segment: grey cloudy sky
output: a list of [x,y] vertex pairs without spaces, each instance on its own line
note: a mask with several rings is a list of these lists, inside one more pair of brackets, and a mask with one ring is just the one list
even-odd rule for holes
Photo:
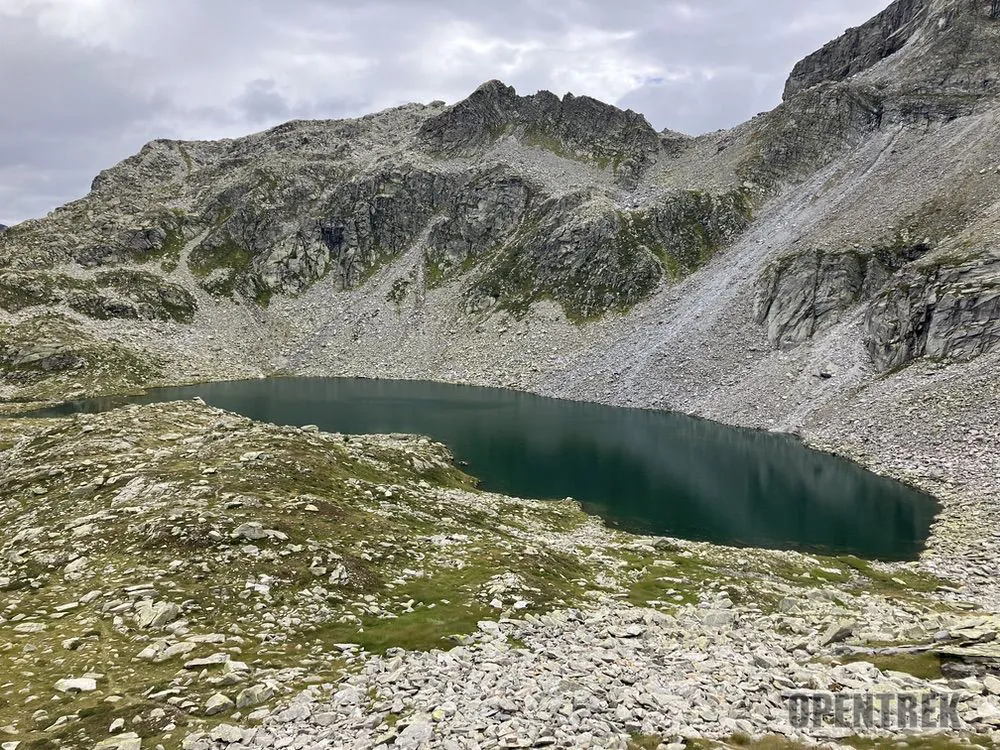
[[777,104],[785,77],[797,59],[878,12],[889,0],[495,0],[0,0],[0,224],[43,215],[56,206],[85,194],[94,174],[133,153],[151,138],[212,138],[240,136],[294,118],[332,118],[353,116],[409,101],[460,100],[486,79],[499,78],[525,94],[544,89],[588,95],[644,113],[656,128],[669,128],[695,134],[733,125]]

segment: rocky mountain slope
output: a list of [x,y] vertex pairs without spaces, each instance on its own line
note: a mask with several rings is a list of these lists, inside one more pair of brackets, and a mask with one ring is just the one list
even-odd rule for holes
[[[8,413],[23,404],[174,382],[281,374],[427,378],[516,387],[556,396],[684,411],[727,422],[784,430],[934,493],[944,504],[924,556],[914,568],[890,571],[906,585],[872,610],[848,591],[834,608],[824,594],[810,594],[803,624],[764,620],[746,641],[793,650],[841,617],[871,618],[871,633],[849,645],[869,647],[883,623],[894,644],[921,645],[905,624],[946,631],[965,606],[1000,612],[997,507],[1000,485],[1000,144],[997,140],[1000,25],[988,0],[897,0],[886,11],[796,65],[779,107],[731,130],[697,137],[654,131],[642,117],[584,97],[518,93],[494,80],[453,106],[413,104],[345,122],[294,122],[244,138],[215,142],[157,141],[97,177],[87,197],[0,233],[0,405]],[[335,538],[305,540],[272,524],[271,509],[216,494],[216,478],[269,440],[311,460],[332,438],[275,432],[190,406],[104,416],[91,424],[0,423],[0,460],[22,484],[0,487],[5,525],[29,537],[5,538],[3,577],[42,598],[21,596],[0,627],[46,623],[46,630],[19,632],[1,649],[25,701],[0,705],[0,720],[21,718],[24,702],[60,679],[93,679],[102,696],[177,690],[170,709],[147,704],[101,721],[164,712],[136,722],[136,733],[180,742],[180,725],[210,732],[191,743],[282,741],[297,733],[323,741],[329,731],[418,736],[454,703],[479,723],[516,716],[503,706],[481,706],[454,686],[486,672],[509,671],[529,694],[567,637],[590,644],[631,625],[650,628],[686,654],[682,630],[703,645],[724,640],[740,654],[726,663],[756,663],[724,614],[704,624],[702,610],[717,611],[719,570],[677,594],[703,606],[669,613],[682,625],[644,620],[623,604],[582,598],[566,604],[609,606],[579,620],[532,609],[538,619],[465,628],[478,634],[442,673],[443,682],[400,683],[403,665],[427,666],[421,653],[385,654],[349,678],[366,710],[350,699],[311,693],[258,735],[214,727],[206,706],[246,727],[242,686],[268,685],[279,698],[302,687],[298,653],[284,683],[277,646],[248,646],[207,615],[187,570],[169,570],[187,551],[188,521],[156,503],[181,491],[190,500],[211,587],[232,597],[240,629],[266,629],[223,566],[243,560],[247,546],[279,555],[291,546],[339,545]],[[154,637],[135,618],[162,600],[178,604],[193,634],[226,636],[215,651],[248,668],[147,672],[131,664],[132,651],[197,642],[165,629]],[[60,543],[79,524],[117,529],[148,561],[129,575],[108,548],[93,551],[115,576],[96,598],[65,578]],[[153,488],[134,505],[152,525],[130,531],[123,514],[100,515],[112,491],[88,485],[84,465]],[[568,703],[599,718],[579,731],[621,739],[650,729],[633,718],[638,710],[617,692],[614,704]],[[592,590],[621,595],[651,570],[664,579],[686,558],[644,549],[619,560],[622,577]],[[428,457],[437,449],[372,438],[344,469],[371,492],[366,514],[386,482],[368,474],[362,454]],[[85,744],[98,736],[77,725],[93,707],[61,699],[32,722],[30,732],[52,731]],[[424,488],[407,467],[401,488],[490,506],[518,501],[476,496],[443,464]],[[344,616],[357,599],[316,603],[304,572],[290,584],[287,617]],[[536,519],[502,543],[556,545],[589,578],[586,555],[556,541],[565,519]],[[720,738],[737,731],[775,731],[777,719],[760,704],[763,721],[747,728],[704,716],[669,729]],[[972,682],[967,717],[983,732],[1000,709],[984,683]],[[649,665],[664,656],[660,638],[608,645],[615,657]],[[233,543],[227,517],[245,516],[290,537]],[[79,637],[88,649],[95,629],[112,645],[99,657],[63,655],[61,641]],[[844,561],[792,559],[767,559],[829,569],[838,590],[855,575]],[[311,517],[296,492],[261,499],[297,519]],[[586,545],[608,565],[616,544],[589,525]],[[155,445],[133,432],[140,419],[172,425]],[[217,462],[201,466],[185,445],[218,446]],[[787,577],[763,570],[769,597],[786,595]],[[386,704],[380,685],[415,696],[411,705]],[[85,676],[113,662],[120,687]],[[23,658],[39,647],[49,662],[34,676]],[[914,586],[944,620],[913,609]],[[759,600],[733,619],[756,629]],[[129,595],[145,575],[171,582]],[[38,517],[42,502],[59,512],[57,527]],[[696,554],[718,562],[732,553],[704,546]],[[535,655],[504,651],[508,638],[525,643]],[[474,535],[481,519],[463,518],[458,533]],[[76,504],[92,502],[95,518],[79,521]],[[37,560],[26,552],[31,534],[44,541]],[[656,682],[644,694],[694,688]],[[802,636],[795,644],[774,633],[779,624]],[[371,604],[395,614],[380,590]],[[547,741],[540,727],[510,727]],[[334,486],[306,491],[337,498]],[[182,531],[157,537],[167,521]],[[866,685],[884,676],[851,674]]]
[[[723,251],[723,266],[748,261],[738,280],[755,285],[752,322],[775,349],[802,345],[861,310],[862,340],[875,370],[890,371],[922,357],[969,359],[993,349],[999,337],[995,246],[998,160],[988,137],[995,113],[998,27],[985,2],[898,1],[879,16],[799,63],[789,79],[782,106],[731,131],[695,138],[654,131],[643,118],[585,97],[523,96],[493,80],[456,105],[410,105],[347,122],[292,122],[258,135],[222,142],[157,142],[96,178],[91,193],[40,220],[21,223],[0,237],[0,307],[16,320],[53,307],[77,320],[164,321],[176,336],[175,324],[219,330],[222,318],[236,316],[270,334],[250,359],[265,371],[274,367],[276,340],[297,353],[290,368],[327,367],[323,348],[349,349],[362,338],[389,352],[415,337],[423,354],[443,349],[439,331],[420,336],[430,317],[460,330],[463,339],[498,320],[545,318],[548,302],[591,343],[591,322],[624,314],[633,341],[649,339],[635,306],[666,295]],[[772,238],[766,250],[748,247],[750,227]],[[587,363],[589,353],[556,345],[567,356]]]
[[454,107],[411,105],[350,122],[295,122],[237,141],[214,143],[152,142],[137,155],[97,177],[89,197],[64,207],[46,221],[21,224],[3,242],[19,251],[6,256],[7,285],[23,287],[43,275],[49,296],[25,297],[19,304],[97,305],[89,314],[116,317],[177,317],[167,308],[114,307],[127,290],[94,275],[95,289],[79,289],[71,277],[51,273],[62,264],[94,270],[140,264],[154,275],[129,279],[134,289],[156,292],[184,282],[215,297],[266,307],[272,296],[301,294],[317,283],[340,290],[361,288],[380,267],[396,263],[411,248],[420,249],[422,279],[411,291],[402,276],[396,301],[464,275],[461,306],[468,312],[500,307],[521,312],[541,298],[557,299],[569,315],[584,319],[631,305],[650,294],[663,278],[691,272],[750,220],[750,193],[737,187],[715,193],[658,184],[648,207],[632,197],[641,178],[676,141],[655,133],[640,115],[623,112],[585,97],[558,99],[547,92],[524,98],[494,80]]

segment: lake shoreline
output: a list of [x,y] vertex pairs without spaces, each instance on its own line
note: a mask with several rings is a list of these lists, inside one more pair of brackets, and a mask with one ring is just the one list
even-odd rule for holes
[[870,559],[913,560],[923,551],[930,523],[940,508],[932,496],[864,472],[860,466],[826,451],[817,453],[793,436],[725,425],[664,410],[632,409],[543,397],[513,390],[409,380],[279,377],[150,389],[143,394],[68,402],[24,416],[40,417],[99,411],[125,404],[204,398],[207,402],[257,420],[288,425],[318,424],[323,430],[353,434],[413,433],[444,442],[481,482],[482,489],[525,498],[574,498],[616,527],[638,534],[671,536],[753,548],[810,550],[822,554],[855,554]]

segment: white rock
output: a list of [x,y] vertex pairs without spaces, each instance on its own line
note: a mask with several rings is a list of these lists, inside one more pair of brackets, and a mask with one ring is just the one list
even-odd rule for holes
[[156,656],[153,660],[158,663],[169,660],[179,656],[183,656],[188,654],[197,648],[196,644],[188,642],[181,642],[169,646]]
[[267,538],[268,534],[259,523],[252,522],[239,525],[230,535],[236,539],[245,539],[253,541],[259,540]]
[[992,675],[988,675],[983,680],[983,686],[986,692],[991,695],[1000,695],[1000,680]]
[[425,721],[416,721],[402,730],[396,740],[394,746],[400,750],[418,750],[428,744],[432,739],[434,732],[433,725]]
[[732,624],[735,618],[734,612],[730,610],[712,610],[705,613],[701,620],[706,627],[715,628],[719,628],[728,626]]
[[235,726],[227,724],[221,724],[212,730],[210,736],[212,740],[228,743],[232,743],[241,742],[243,738],[243,730]]
[[155,642],[145,647],[136,657],[137,659],[153,661],[166,649],[166,645],[161,642]]
[[222,693],[216,693],[208,699],[205,705],[205,714],[209,716],[232,710],[236,704],[228,697]]
[[115,737],[103,740],[95,745],[95,750],[141,750],[141,740],[137,734],[133,732],[129,732]]
[[63,576],[71,580],[81,578],[86,571],[90,560],[86,557],[79,557],[66,565],[63,569]]
[[834,644],[848,639],[854,632],[856,625],[854,621],[850,620],[843,620],[832,623],[819,638],[819,645],[824,646]]
[[32,634],[41,632],[46,630],[48,626],[43,623],[32,622],[18,623],[14,628],[14,632],[20,634]]
[[97,689],[97,684],[95,679],[91,678],[67,678],[56,681],[55,689],[61,692],[91,692]]
[[172,602],[156,602],[145,600],[138,605],[135,619],[139,628],[160,628],[178,617],[180,613],[180,609],[178,605]]
[[243,708],[253,706],[264,702],[273,697],[274,691],[269,687],[265,685],[255,685],[242,690],[238,695],[236,701],[237,708]]
[[230,658],[228,654],[220,652],[207,657],[190,660],[184,664],[184,668],[189,670],[202,669],[207,667],[216,666],[226,663]]

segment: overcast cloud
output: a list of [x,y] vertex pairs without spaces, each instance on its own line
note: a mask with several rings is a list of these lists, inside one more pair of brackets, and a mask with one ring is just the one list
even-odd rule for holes
[[294,118],[350,117],[409,101],[460,100],[486,79],[499,78],[526,94],[541,89],[591,96],[644,113],[656,129],[668,128],[694,134],[731,126],[778,104],[785,77],[796,60],[879,11],[889,0],[690,0],[281,0],[0,0],[0,224],[45,214],[54,207],[85,194],[96,172],[130,155],[152,138],[212,138],[240,136]]

